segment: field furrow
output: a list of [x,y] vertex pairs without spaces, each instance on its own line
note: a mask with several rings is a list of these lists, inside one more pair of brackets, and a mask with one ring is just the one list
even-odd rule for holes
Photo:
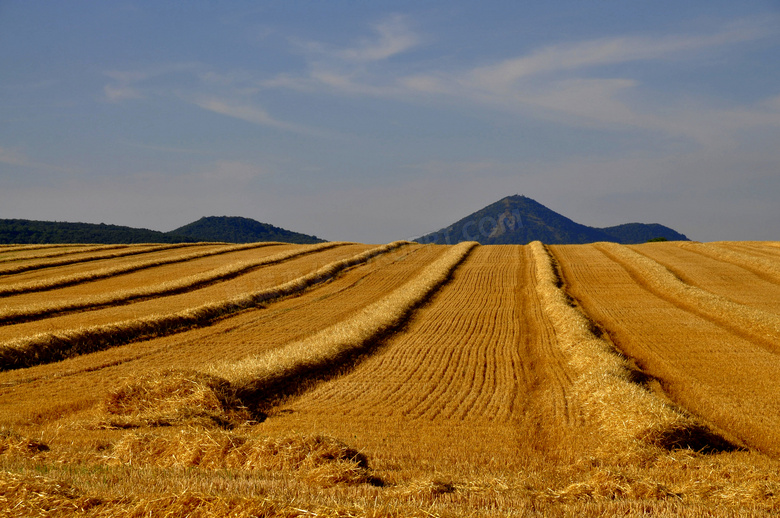
[[72,249],[82,249],[86,247],[94,246],[95,245],[81,244],[48,244],[26,245],[19,245],[7,244],[5,245],[0,245],[0,252],[4,255],[13,253],[30,251],[33,253],[37,253],[42,250],[51,249],[59,249],[63,250]]
[[[0,323],[25,322],[62,314],[141,301],[190,291],[238,277],[261,267],[279,263],[296,257],[339,246],[343,243],[325,243],[316,245],[282,245],[227,254],[219,257],[222,267],[182,276],[183,273],[196,272],[203,268],[202,261],[213,262],[215,257],[195,261],[196,265],[189,264],[186,269],[176,265],[179,276],[169,276],[148,270],[120,277],[53,291],[49,293],[45,303],[33,303],[39,298],[36,293],[7,297],[0,306]],[[148,284],[148,280],[155,280],[155,284]],[[132,288],[118,289],[123,286],[132,286]],[[147,284],[142,283],[140,279],[147,279]]]
[[523,357],[523,344],[545,338],[538,336],[527,336],[522,326],[523,305],[530,302],[522,299],[521,281],[528,280],[524,272],[530,268],[521,246],[478,247],[454,274],[453,278],[427,306],[418,311],[407,329],[390,339],[381,351],[358,367],[355,371],[322,386],[291,404],[289,408],[295,414],[304,413],[341,419],[373,417],[436,420],[489,420],[499,422],[521,419],[528,404],[528,398],[540,372],[532,363],[536,358]]
[[319,252],[311,255],[295,257],[285,262],[245,273],[229,280],[174,295],[162,296],[98,309],[17,324],[10,324],[0,327],[0,343],[13,339],[18,339],[41,333],[52,333],[137,319],[141,319],[160,314],[168,314],[186,310],[203,304],[227,300],[242,294],[270,288],[314,271],[331,262],[348,258],[364,251],[369,247],[362,245],[348,245]]
[[150,252],[142,259],[133,256],[122,258],[106,259],[57,267],[53,270],[38,270],[0,277],[0,298],[20,293],[45,291],[131,272],[164,264],[173,264],[186,261],[211,254],[217,254],[230,251],[231,247],[241,245],[217,245],[205,244],[196,248],[186,247]]
[[[630,248],[659,263],[684,282],[740,304],[746,305],[758,309],[780,314],[780,275],[776,282],[771,282],[751,271],[730,261],[697,253],[698,249],[659,246],[652,244],[637,245]],[[745,257],[739,254],[738,258]]]
[[780,254],[776,257],[764,257],[753,254],[748,250],[736,248],[728,248],[726,243],[721,243],[719,247],[713,244],[691,243],[679,243],[678,246],[706,257],[712,258],[733,264],[749,271],[765,281],[780,285]]
[[750,256],[764,258],[775,262],[775,265],[780,258],[780,243],[772,242],[750,243],[752,242],[715,242],[706,244],[707,246],[719,248],[733,251]]
[[688,311],[692,312],[752,341],[763,346],[770,352],[780,352],[780,315],[761,309],[740,304],[706,290],[685,283],[660,264],[636,252],[628,247],[612,243],[599,243],[594,245],[632,274],[633,278],[655,294]]
[[80,247],[72,246],[62,247],[53,251],[49,249],[42,249],[24,250],[17,252],[9,253],[9,251],[4,249],[0,249],[0,264],[6,265],[5,263],[21,261],[27,261],[52,258],[88,252],[96,252],[117,249],[127,248],[134,245],[128,245],[119,244],[115,245],[83,246]]
[[92,250],[71,254],[65,257],[58,257],[46,260],[22,261],[0,265],[0,276],[4,277],[21,273],[78,264],[95,262],[118,258],[135,256],[185,247],[190,248],[197,245],[171,244],[173,245],[133,245],[123,247],[119,250],[108,251]]
[[331,281],[299,296],[286,299],[218,321],[211,326],[194,329],[180,334],[139,342],[73,358],[60,362],[0,373],[0,419],[22,420],[57,411],[60,405],[44,396],[47,392],[60,394],[59,399],[73,402],[65,412],[74,412],[96,403],[111,390],[145,373],[152,373],[164,368],[204,370],[214,364],[240,360],[246,356],[272,350],[290,342],[302,339],[348,317],[357,311],[382,298],[388,291],[403,285],[444,252],[447,248],[412,245],[400,248],[346,271]]
[[744,336],[686,309],[649,289],[647,283],[593,245],[577,246],[555,246],[551,248],[560,266],[567,289],[592,319],[605,329],[621,351],[634,359],[647,375],[659,380],[666,394],[678,404],[744,442],[774,456],[780,456],[780,396],[776,388],[776,380],[780,378],[780,363],[777,356]]

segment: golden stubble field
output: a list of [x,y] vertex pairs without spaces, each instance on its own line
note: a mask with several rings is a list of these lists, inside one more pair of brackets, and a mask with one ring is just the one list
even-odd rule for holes
[[780,244],[772,242],[675,243],[495,246],[432,246],[398,241],[384,246],[344,243],[314,245],[256,244],[0,246],[0,516],[602,516],[774,516],[780,511]]

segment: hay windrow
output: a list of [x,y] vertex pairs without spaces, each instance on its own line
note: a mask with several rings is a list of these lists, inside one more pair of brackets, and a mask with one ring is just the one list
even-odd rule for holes
[[181,263],[197,259],[249,249],[276,245],[281,243],[267,242],[225,246],[217,249],[206,250],[178,256],[144,261],[140,261],[120,266],[108,267],[86,272],[49,278],[40,281],[22,282],[0,287],[0,298],[5,296],[44,291],[112,277],[118,275],[134,272],[159,266]]
[[250,357],[236,362],[217,365],[211,369],[211,373],[230,379],[243,399],[261,405],[271,403],[291,390],[289,384],[300,385],[300,380],[321,375],[338,368],[345,362],[399,326],[417,306],[421,304],[450,277],[455,268],[463,261],[477,243],[467,242],[454,246],[417,276],[382,299],[361,310],[349,319],[334,325],[299,341],[291,343],[262,355]]
[[371,473],[366,456],[336,439],[319,435],[293,435],[281,437],[246,437],[223,431],[199,431],[183,430],[176,434],[161,435],[148,433],[128,433],[114,445],[108,462],[164,468],[176,467],[210,469],[232,469],[289,472],[309,483],[321,486],[344,484],[380,483]]
[[[95,253],[86,257],[67,257],[53,261],[44,261],[24,264],[0,268],[0,275],[11,275],[40,269],[57,267],[108,259],[120,258],[179,248],[190,245],[191,244],[174,244],[170,245],[160,245],[132,246],[124,245],[122,251],[105,253]],[[96,248],[84,250],[80,252],[99,252],[106,249],[102,247],[94,247]],[[117,246],[107,248],[118,248]]]
[[633,382],[628,365],[609,343],[593,334],[593,324],[586,316],[573,306],[562,287],[551,256],[540,242],[534,242],[529,245],[536,263],[539,296],[554,326],[559,344],[569,358],[569,362],[576,375],[573,385],[573,395],[580,403],[589,422],[596,424],[603,432],[607,443],[612,442],[612,447],[624,448],[623,453],[630,454],[634,450],[650,446],[666,448],[683,448],[691,446],[686,439],[699,443],[701,435],[708,429],[666,404],[641,386]]
[[28,438],[9,430],[4,429],[0,429],[0,455],[5,455],[19,457],[32,458],[49,451],[49,446],[45,443]]
[[184,424],[230,428],[252,421],[252,417],[236,395],[230,383],[223,379],[195,371],[169,369],[161,372],[145,376],[109,393],[102,405],[103,416],[97,423],[97,428],[133,428],[145,426],[168,426]]
[[[122,249],[135,246],[137,247],[142,245],[114,244],[116,245],[95,245],[97,246],[68,247],[64,250],[37,254],[9,257],[0,259],[0,264],[21,261],[27,261],[43,259],[47,259],[77,254],[110,250]],[[15,252],[21,249],[9,250]],[[1,249],[0,252],[6,251]]]
[[41,319],[57,314],[62,314],[80,310],[93,309],[156,297],[172,295],[207,286],[214,283],[228,280],[263,266],[268,266],[301,256],[337,247],[346,244],[341,242],[329,242],[315,245],[306,246],[253,261],[243,261],[179,279],[141,288],[123,290],[77,299],[46,304],[46,303],[0,310],[0,323],[17,323]]
[[762,276],[771,278],[773,282],[780,283],[780,265],[775,261],[760,257],[739,253],[714,243],[694,243],[690,244],[684,242],[677,245],[683,248],[736,265]]
[[635,273],[648,288],[658,296],[678,306],[735,331],[738,334],[749,336],[751,340],[774,352],[780,351],[780,316],[772,313],[738,303],[700,288],[685,283],[662,265],[643,255],[627,247],[611,243],[600,243],[594,246],[614,260]]
[[403,240],[368,250],[349,258],[333,262],[316,271],[272,288],[243,294],[229,299],[210,303],[174,313],[157,315],[114,323],[52,333],[43,333],[0,344],[0,370],[18,369],[61,360],[71,357],[97,351],[143,339],[168,335],[211,323],[217,319],[254,307],[269,301],[296,294],[312,286],[329,280],[348,268],[367,262],[377,256],[408,244]]

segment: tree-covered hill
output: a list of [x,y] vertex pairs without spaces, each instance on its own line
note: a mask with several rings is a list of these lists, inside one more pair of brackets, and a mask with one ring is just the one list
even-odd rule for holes
[[611,241],[625,244],[645,242],[652,238],[664,237],[670,240],[688,240],[685,236],[663,225],[651,224],[633,223],[606,228],[595,228],[577,223],[528,197],[516,195],[504,198],[440,230],[418,238],[418,242],[429,243],[452,244],[464,241],[476,241],[482,244],[525,244],[537,240],[547,244],[579,244],[603,241]]
[[263,241],[277,241],[301,244],[310,244],[319,243],[325,241],[316,237],[291,231],[268,224],[259,222],[249,218],[224,216],[220,217],[214,216],[210,217],[204,217],[194,222],[174,230],[167,235],[182,236],[198,241],[224,241],[234,243],[243,243]]
[[170,232],[164,232],[124,226],[100,224],[40,221],[17,219],[0,219],[0,244],[45,244],[78,243],[116,244],[151,243],[212,242],[245,243],[249,242],[276,241],[295,243],[319,243],[321,239],[245,218],[219,217],[207,217]]

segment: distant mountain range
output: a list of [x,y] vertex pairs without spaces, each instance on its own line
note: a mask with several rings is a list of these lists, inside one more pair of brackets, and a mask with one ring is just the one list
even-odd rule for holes
[[[454,244],[463,241],[476,241],[482,244],[526,244],[535,240],[548,244],[574,244],[609,241],[625,244],[642,243],[652,239],[689,240],[686,236],[660,224],[631,223],[605,228],[594,228],[577,223],[557,213],[528,197],[516,195],[504,198],[436,232],[421,237],[415,240],[424,243]],[[244,243],[266,241],[275,241],[302,244],[319,243],[325,241],[314,236],[295,232],[243,217],[203,217],[203,218],[169,232],[164,232],[123,226],[100,224],[36,221],[17,219],[0,219],[0,244],[96,243],[103,244],[205,242]]]
[[291,231],[247,218],[246,217],[205,217],[170,232],[161,232],[152,230],[115,225],[80,223],[37,221],[17,219],[0,219],[0,244],[38,244],[83,243],[115,244],[138,243],[222,242],[235,243],[244,243],[266,241],[276,241],[303,244],[311,244],[325,241],[316,237]]
[[416,241],[423,243],[453,244],[464,241],[476,241],[482,244],[526,244],[532,241],[538,240],[546,244],[579,244],[603,241],[609,241],[624,244],[643,243],[654,239],[677,240],[689,240],[686,236],[660,224],[631,223],[605,228],[590,227],[575,222],[557,213],[528,197],[516,195],[504,198],[438,231],[419,237]]

